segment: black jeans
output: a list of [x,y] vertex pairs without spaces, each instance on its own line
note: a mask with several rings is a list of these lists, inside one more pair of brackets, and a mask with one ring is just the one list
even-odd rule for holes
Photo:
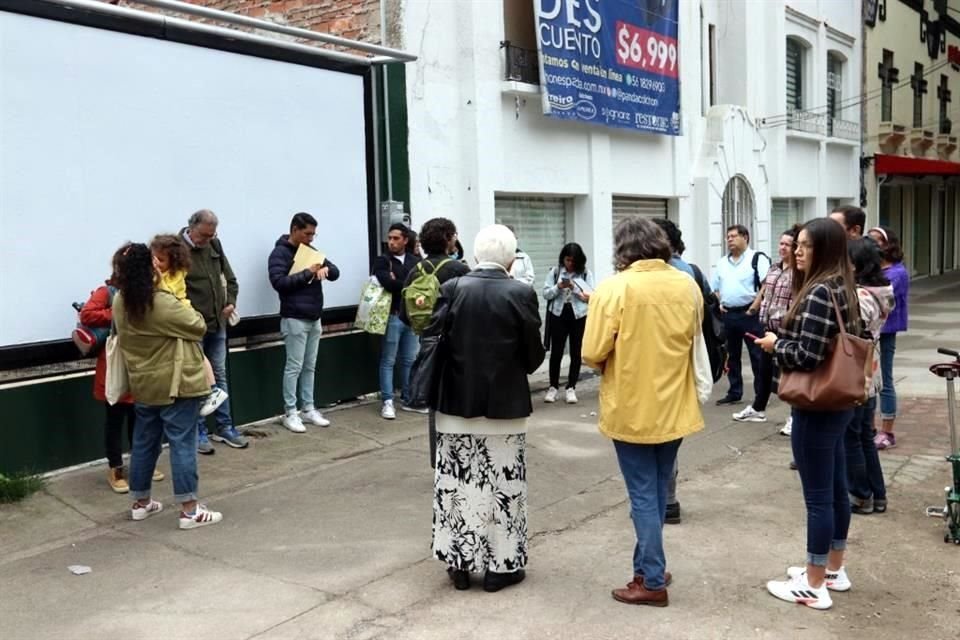
[[753,409],[759,412],[765,411],[772,391],[775,363],[772,355],[761,350],[760,359],[760,368],[758,377],[759,381],[759,385],[755,385],[756,390],[754,402],[752,404]]
[[135,409],[133,404],[119,403],[112,405],[105,402],[106,415],[105,426],[105,445],[106,455],[110,468],[117,468],[123,466],[122,453],[122,438],[124,421],[126,420],[128,441],[132,446],[135,421]]
[[581,353],[586,321],[586,317],[575,319],[571,304],[565,304],[560,316],[554,316],[551,320],[551,351],[549,369],[550,385],[555,388],[559,388],[560,368],[566,342],[569,337],[570,347],[570,361],[567,388],[575,388],[578,381],[582,361]]
[[878,453],[874,442],[875,430],[873,424],[877,398],[872,396],[867,403],[855,409],[854,417],[848,426],[845,435],[845,445],[848,484],[850,493],[860,499],[886,500],[885,483]]
[[722,319],[727,334],[726,341],[728,356],[728,374],[729,388],[727,396],[738,400],[742,398],[743,391],[742,365],[741,360],[743,343],[746,343],[748,353],[754,378],[754,392],[757,397],[760,393],[760,355],[763,351],[750,339],[745,337],[745,331],[761,337],[762,331],[758,317],[754,315],[749,315],[742,311],[729,311],[723,314]]

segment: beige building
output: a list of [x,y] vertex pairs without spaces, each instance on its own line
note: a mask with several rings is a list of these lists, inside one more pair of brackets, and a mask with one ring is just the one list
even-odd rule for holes
[[960,205],[960,160],[957,141],[960,133],[960,0],[869,0],[864,2],[865,37],[864,94],[856,99],[862,102],[864,130],[864,187],[869,225],[889,226],[900,236],[908,270],[916,277],[940,274],[960,267],[958,209]]

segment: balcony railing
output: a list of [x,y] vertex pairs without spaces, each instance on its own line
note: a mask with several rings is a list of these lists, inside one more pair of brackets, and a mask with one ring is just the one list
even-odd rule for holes
[[825,114],[819,114],[811,112],[799,110],[792,110],[788,112],[787,129],[819,135],[825,135],[827,118]]
[[505,80],[537,85],[540,85],[539,70],[539,63],[537,51],[526,49],[513,45],[508,41],[503,41],[501,47],[505,53]]
[[829,117],[827,123],[827,135],[833,137],[854,141],[860,141],[860,127],[858,123]]

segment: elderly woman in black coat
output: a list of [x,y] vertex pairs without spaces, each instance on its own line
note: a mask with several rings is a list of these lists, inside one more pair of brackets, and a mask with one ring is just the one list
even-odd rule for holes
[[457,589],[468,589],[472,572],[485,573],[483,587],[491,593],[524,580],[527,551],[525,435],[532,406],[527,376],[539,367],[544,357],[536,292],[510,277],[509,271],[516,254],[517,239],[506,226],[493,225],[480,230],[473,245],[478,265],[469,273],[442,286],[440,298],[425,336],[441,337],[443,354],[436,368],[437,390],[432,402],[436,411],[437,444],[433,517],[433,554],[448,565],[448,573]]

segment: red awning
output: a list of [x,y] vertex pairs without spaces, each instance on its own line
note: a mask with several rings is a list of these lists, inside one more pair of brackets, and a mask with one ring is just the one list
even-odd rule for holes
[[890,155],[875,154],[875,173],[891,175],[960,175],[960,163],[932,159]]

